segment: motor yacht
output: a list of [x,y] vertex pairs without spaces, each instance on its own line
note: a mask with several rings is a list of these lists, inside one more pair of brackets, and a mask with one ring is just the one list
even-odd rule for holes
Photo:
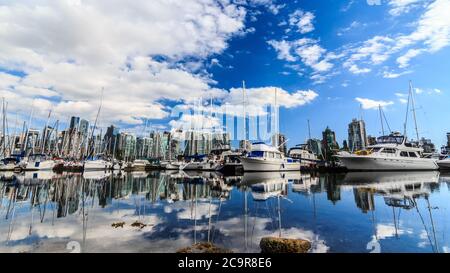
[[239,158],[244,168],[244,172],[255,171],[259,172],[264,171],[300,171],[300,161],[289,157],[285,157],[276,147],[266,144],[262,142],[252,144],[251,152],[246,155]]
[[368,146],[366,150],[356,151],[355,153],[341,152],[336,156],[348,170],[355,171],[391,171],[414,170],[438,170],[437,159],[423,157],[423,149],[419,147],[415,147],[406,141],[406,138],[398,133],[394,133],[387,136],[382,136],[377,139],[377,144]]

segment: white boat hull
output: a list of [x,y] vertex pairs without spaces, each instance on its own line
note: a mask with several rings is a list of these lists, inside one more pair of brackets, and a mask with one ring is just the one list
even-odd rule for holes
[[283,172],[284,171],[300,171],[300,162],[287,162],[283,160],[271,160],[264,158],[256,158],[244,157],[239,159],[243,166],[244,172],[262,172],[279,171]]
[[112,168],[111,164],[109,162],[102,160],[95,160],[91,161],[85,161],[84,166],[84,171],[99,170],[104,170]]
[[348,170],[357,171],[391,171],[414,170],[437,170],[438,166],[436,160],[423,158],[409,158],[391,157],[393,158],[385,157],[368,156],[348,155],[343,156],[337,156],[342,163]]
[[438,160],[437,162],[438,166],[442,169],[450,169],[450,161],[449,159],[446,159],[442,160]]
[[56,162],[52,160],[43,160],[45,161],[30,162],[26,162],[23,166],[22,164],[22,169],[26,170],[27,171],[32,171],[49,170],[53,170],[56,165]]

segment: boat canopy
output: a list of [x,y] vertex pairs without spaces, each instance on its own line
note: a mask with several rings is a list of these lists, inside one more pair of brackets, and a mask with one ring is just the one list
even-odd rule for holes
[[404,143],[405,137],[400,135],[390,135],[386,136],[382,136],[377,138],[377,144],[400,144]]

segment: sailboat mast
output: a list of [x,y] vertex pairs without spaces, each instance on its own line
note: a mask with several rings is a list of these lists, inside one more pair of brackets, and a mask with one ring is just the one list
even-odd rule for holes
[[3,113],[2,126],[2,130],[3,142],[2,140],[3,148],[3,157],[6,157],[6,117],[5,104],[5,100],[6,99],[2,98],[2,107]]
[[379,111],[381,124],[382,132],[383,137],[385,134],[384,125],[382,111],[381,105],[379,105]]
[[242,82],[243,100],[243,113],[244,119],[243,117],[244,125],[244,139],[246,142],[247,138],[246,117],[246,98],[245,100],[246,94],[245,81]]
[[410,91],[411,97],[412,109],[415,126],[415,129],[416,133],[417,141],[419,141],[419,137],[417,121],[416,116],[414,96],[413,92],[412,81],[409,82],[410,86]]

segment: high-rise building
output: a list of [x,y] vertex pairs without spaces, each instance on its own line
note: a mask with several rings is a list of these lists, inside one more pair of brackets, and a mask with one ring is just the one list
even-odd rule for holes
[[89,122],[87,120],[83,119],[81,119],[79,125],[79,131],[83,137],[87,137],[89,132]]
[[309,149],[316,155],[320,157],[323,157],[322,141],[319,139],[309,139],[307,142]]
[[80,119],[80,117],[78,117],[72,116],[70,120],[70,125],[69,127],[72,131],[77,130],[79,129]]
[[322,143],[325,154],[325,160],[333,160],[335,159],[331,156],[334,154],[334,151],[339,150],[339,146],[336,140],[335,132],[333,131],[327,126],[327,127],[322,133]]
[[230,133],[213,133],[212,136],[212,145],[211,149],[214,150],[227,150],[231,149],[231,140]]
[[369,147],[371,145],[375,145],[377,142],[376,137],[369,135],[367,138]]
[[[106,146],[106,151],[108,151],[108,153],[112,155],[115,151],[117,154],[118,148],[117,150],[119,143],[118,144],[120,132],[119,128],[118,128],[113,125],[112,125],[108,127],[105,135],[103,140]],[[114,155],[117,156],[117,155],[118,154]],[[80,127],[81,129],[81,124]]]
[[286,137],[282,134],[277,133],[272,136],[272,144],[274,147],[278,147],[278,150],[285,155],[287,154],[287,150]]
[[447,146],[450,150],[450,132],[448,132],[447,135]]
[[365,122],[362,120],[353,119],[351,123],[348,126],[348,133],[349,149],[352,151],[363,150],[367,147],[368,143],[366,131],[365,126]]
[[207,132],[188,131],[187,133],[186,131],[185,144],[185,155],[188,156],[208,154],[210,153],[212,145],[212,134]]
[[423,149],[423,152],[426,153],[432,153],[436,152],[436,148],[434,144],[432,143],[431,139],[426,139],[423,137],[422,137],[419,142]]
[[252,147],[252,145],[251,141],[247,140],[240,140],[239,143],[239,151],[244,152],[250,152]]

